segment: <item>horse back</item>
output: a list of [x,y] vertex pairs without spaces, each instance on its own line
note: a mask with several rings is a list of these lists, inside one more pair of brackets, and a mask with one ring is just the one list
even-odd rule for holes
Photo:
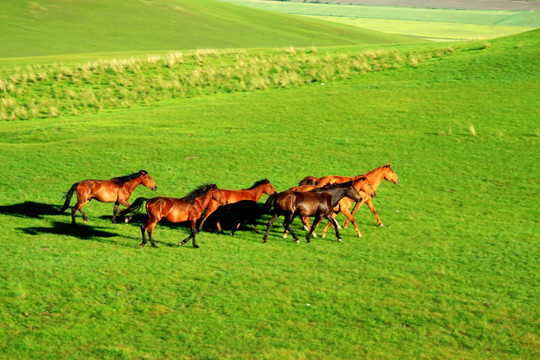
[[296,191],[289,191],[291,190],[282,192],[278,195],[278,199],[276,201],[276,205],[279,206],[282,211],[293,213],[303,216],[309,217],[321,212],[327,212],[330,207],[331,209],[331,197],[325,193],[320,193]]
[[77,194],[79,199],[84,198],[88,199],[92,198],[102,202],[113,202],[117,200],[118,194],[119,186],[113,182],[108,180],[100,180],[88,179],[80,182],[77,188]]

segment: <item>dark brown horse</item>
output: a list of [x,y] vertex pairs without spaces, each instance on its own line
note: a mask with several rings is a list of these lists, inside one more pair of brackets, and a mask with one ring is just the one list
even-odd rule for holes
[[64,204],[60,211],[64,212],[69,206],[73,193],[77,191],[77,202],[72,209],[72,223],[75,224],[75,215],[77,211],[80,211],[84,221],[87,222],[87,217],[81,208],[93,199],[106,203],[115,202],[112,221],[115,224],[119,205],[120,204],[129,208],[130,204],[128,202],[130,195],[136,187],[141,184],[155,191],[158,187],[146,170],[140,170],[139,172],[125,176],[113,178],[109,180],[85,180],[74,184],[66,194],[66,199]]
[[[276,191],[269,181],[270,180],[264,179],[257,182],[247,189],[239,190],[232,190],[220,189],[227,200],[227,204],[232,204],[241,201],[245,200],[249,200],[257,202],[261,198],[263,194],[271,195],[275,193]],[[211,214],[217,210],[220,205],[217,201],[211,201],[206,212],[199,225],[199,231],[202,230],[203,225],[205,221]],[[223,232],[218,218],[217,225],[219,232]]]
[[307,242],[310,242],[313,232],[323,218],[326,218],[334,224],[338,241],[342,241],[335,219],[331,216],[334,208],[343,197],[349,197],[356,201],[361,201],[362,198],[352,181],[346,183],[320,188],[307,192],[292,191],[288,190],[271,196],[273,200],[273,214],[268,223],[263,242],[267,241],[268,234],[272,226],[280,215],[284,215],[285,219],[283,224],[284,228],[292,234],[296,242],[300,240],[290,227],[290,225],[296,216],[307,217],[315,217],[313,224],[306,237]]
[[190,221],[191,231],[191,235],[179,243],[180,247],[193,238],[193,247],[198,248],[195,237],[199,232],[196,227],[196,223],[200,218],[204,211],[213,200],[224,206],[227,202],[221,190],[214,184],[200,186],[182,198],[158,197],[148,199],[143,197],[136,199],[130,207],[122,212],[125,213],[137,211],[140,207],[146,200],[146,210],[149,218],[146,224],[141,226],[142,240],[140,247],[144,247],[147,241],[145,232],[147,230],[152,247],[157,247],[154,242],[153,237],[154,228],[161,219],[165,218],[169,221],[175,223]]
[[[362,198],[361,202],[364,202],[376,196],[376,192],[368,181],[366,176],[361,175],[353,178],[352,182],[354,186],[359,192]],[[334,209],[333,217],[336,218],[337,213],[341,212],[346,216],[348,220],[353,222],[358,237],[363,237],[352,214],[349,212],[350,206],[354,201],[350,197],[345,197],[339,201],[339,202]],[[304,185],[292,188],[289,190],[302,191],[312,191],[313,189],[322,188],[318,185]],[[309,230],[309,217],[303,217],[302,221],[306,230]],[[323,233],[323,237],[324,237],[329,226],[328,224]],[[287,231],[285,230],[283,237],[287,238]]]

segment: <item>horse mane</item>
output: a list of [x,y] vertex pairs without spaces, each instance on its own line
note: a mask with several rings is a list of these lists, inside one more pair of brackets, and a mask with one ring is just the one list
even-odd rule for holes
[[112,181],[118,184],[118,185],[122,185],[127,182],[137,178],[142,175],[144,175],[148,173],[144,170],[140,170],[140,171],[129,175],[117,177],[110,179]]
[[341,187],[345,187],[349,186],[354,182],[350,181],[348,181],[344,183],[341,183],[327,184],[321,187],[311,190],[311,192],[319,192],[335,188]]
[[255,188],[260,185],[264,184],[268,184],[269,182],[269,180],[267,179],[264,179],[260,180],[254,183],[248,190],[250,190]]
[[207,192],[218,187],[214,184],[203,184],[198,187],[187,194],[187,195],[182,199],[191,203],[197,198],[201,196]]

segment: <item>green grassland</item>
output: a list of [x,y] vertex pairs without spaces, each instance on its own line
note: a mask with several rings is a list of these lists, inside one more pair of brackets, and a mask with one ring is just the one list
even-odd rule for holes
[[[0,283],[0,357],[10,359],[165,359],[394,359],[398,358],[507,359],[533,359],[539,356],[539,185],[539,30],[504,38],[455,44],[415,44],[369,45],[358,39],[358,46],[308,47],[300,40],[283,49],[227,49],[157,51],[150,57],[146,46],[132,53],[62,55],[56,57],[3,59],[1,93],[7,120],[0,121],[0,214],[3,279]],[[147,169],[158,185],[157,194],[140,186],[131,197],[182,196],[202,183],[212,182],[225,189],[246,188],[267,177],[279,192],[295,185],[306,175],[357,175],[389,162],[400,178],[400,185],[382,183],[374,202],[385,226],[379,228],[368,208],[361,208],[355,217],[364,236],[357,239],[353,228],[342,229],[343,243],[338,243],[333,235],[298,244],[283,238],[280,226],[273,227],[266,245],[249,227],[233,236],[219,234],[210,226],[197,237],[200,249],[175,245],[189,234],[187,227],[160,222],[154,232],[159,249],[138,248],[143,211],[132,224],[111,224],[112,204],[91,203],[84,207],[90,222],[72,227],[68,213],[58,214],[63,195],[74,182],[89,178],[109,178]],[[20,116],[31,98],[55,100],[57,112]],[[89,90],[127,100],[106,103],[106,95],[93,105],[77,103],[77,96]],[[176,74],[180,88],[175,87],[169,75]],[[293,228],[305,235],[297,219]],[[107,44],[89,51],[107,51]]]
[[56,0],[44,2],[25,0],[4,0],[0,17],[0,32],[5,40],[0,48],[0,58],[57,55],[81,53],[172,50],[206,48],[234,48],[267,47],[348,45],[364,43],[393,43],[395,36],[387,34],[377,34],[371,31],[333,23],[235,6],[223,2],[208,0],[170,0],[148,1],[117,0],[113,2],[104,0],[84,1],[72,1]]
[[523,32],[540,27],[540,12],[514,11],[434,9],[376,6],[314,3],[250,0],[222,0],[228,2],[278,12],[306,16],[388,33],[405,35],[434,40],[463,40],[486,39]]

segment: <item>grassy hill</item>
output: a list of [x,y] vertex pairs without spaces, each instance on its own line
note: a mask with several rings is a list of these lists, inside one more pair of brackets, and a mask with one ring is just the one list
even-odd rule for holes
[[412,7],[376,6],[354,5],[343,2],[339,4],[329,4],[322,1],[318,3],[250,0],[222,0],[232,3],[278,12],[312,17],[388,33],[405,35],[436,40],[468,40],[493,38],[528,31],[540,27],[540,12],[536,11],[462,10]]
[[5,0],[0,15],[0,31],[1,35],[0,58],[55,55],[81,53],[172,50],[206,48],[232,48],[339,45],[372,43],[379,44],[412,41],[404,37],[384,34],[343,25],[254,9],[211,0],[179,0],[139,1],[124,0],[112,1],[101,0],[85,1],[71,1],[55,0],[44,2],[25,0]]
[[[371,70],[300,85],[230,92],[219,90],[125,109],[0,123],[1,180],[0,225],[2,229],[0,265],[6,276],[0,284],[0,352],[3,358],[173,358],[268,359],[301,358],[341,359],[452,358],[456,359],[535,358],[539,349],[538,205],[539,91],[540,70],[537,63],[540,34],[536,31],[511,37],[453,47],[417,49],[398,66],[385,67],[389,60],[382,54],[402,55],[401,49],[317,49],[330,72],[345,75],[344,59],[372,58]],[[383,182],[374,203],[385,226],[378,228],[370,211],[364,207],[355,215],[365,237],[357,239],[352,228],[342,230],[343,244],[331,236],[305,244],[282,239],[280,226],[273,227],[267,244],[249,228],[230,238],[207,229],[198,236],[199,249],[175,245],[188,234],[187,229],[160,222],[154,233],[160,249],[140,248],[140,223],[114,225],[109,222],[113,205],[91,202],[86,208],[90,223],[72,228],[68,214],[57,214],[63,193],[77,180],[125,175],[146,168],[160,187],[157,193],[138,187],[131,200],[141,196],[182,196],[203,182],[215,182],[222,188],[241,189],[267,177],[279,191],[294,185],[306,175],[356,175],[390,162],[401,180],[398,186]],[[267,50],[273,63],[284,57],[306,70],[319,64],[313,51]],[[204,65],[207,72],[239,63],[235,54],[217,51]],[[244,63],[259,64],[262,60],[259,52],[241,54]],[[148,73],[132,73],[132,81]],[[294,227],[303,234],[298,220]]]

